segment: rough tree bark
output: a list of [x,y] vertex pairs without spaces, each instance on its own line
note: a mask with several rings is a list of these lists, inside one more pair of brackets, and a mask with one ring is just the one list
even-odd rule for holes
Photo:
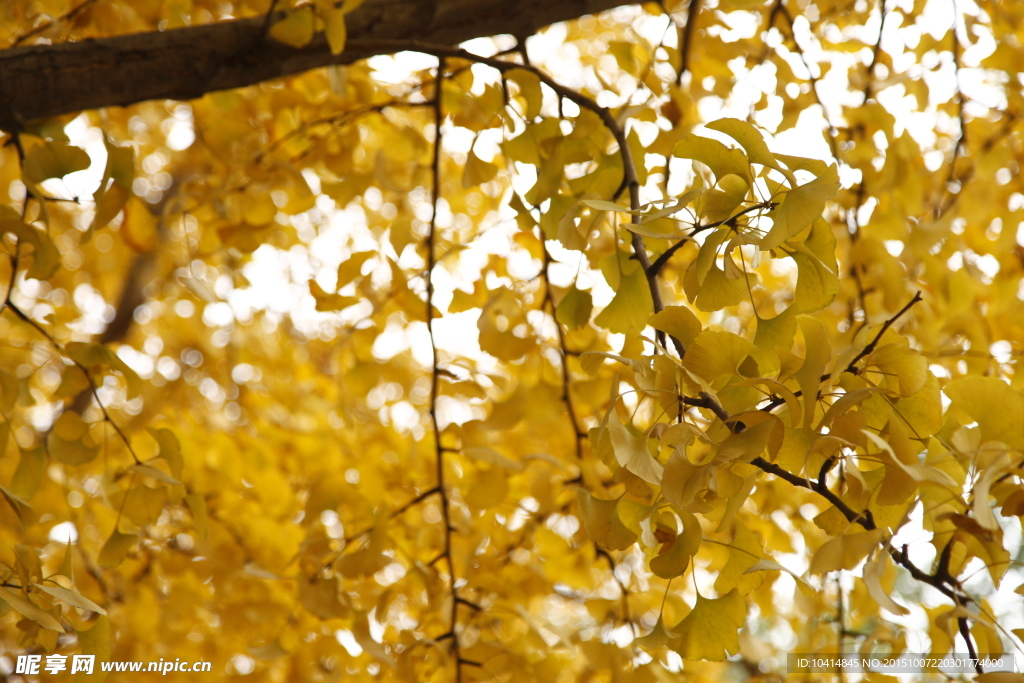
[[322,34],[299,50],[264,37],[266,20],[260,17],[150,33],[134,34],[62,44],[31,46],[0,51],[0,130],[16,130],[30,120],[109,106],[122,106],[153,99],[190,100],[212,91],[241,87],[331,64],[345,64],[389,50],[360,42],[409,39],[451,45],[478,37],[505,34],[528,36],[544,26],[628,3],[621,0],[370,0],[348,15],[349,48],[333,57]]

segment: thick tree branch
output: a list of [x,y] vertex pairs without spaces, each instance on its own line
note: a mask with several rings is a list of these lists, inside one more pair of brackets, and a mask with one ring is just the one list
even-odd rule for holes
[[452,45],[477,37],[505,34],[530,35],[543,26],[627,4],[621,0],[565,0],[559,3],[542,0],[438,0],[381,0],[364,4],[346,17],[350,43],[340,55],[332,55],[322,34],[300,49],[265,38],[264,16],[152,33],[126,35],[53,45],[37,45],[0,51],[0,129],[12,132],[31,120],[109,106],[125,106],[144,101],[162,99],[189,100],[209,92],[246,86],[328,65],[349,63],[404,47],[384,43],[368,44],[361,41],[416,40]]

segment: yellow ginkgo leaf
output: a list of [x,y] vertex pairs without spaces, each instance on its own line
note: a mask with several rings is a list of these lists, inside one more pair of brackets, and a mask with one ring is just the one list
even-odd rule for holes
[[713,473],[720,465],[720,460],[713,460],[709,463],[701,465],[693,465],[686,456],[682,449],[677,448],[670,457],[665,469],[662,479],[662,495],[678,507],[684,510],[693,504],[698,495],[708,484]]
[[879,606],[893,614],[899,616],[909,614],[909,610],[893,600],[889,593],[881,586],[881,580],[887,569],[891,564],[891,560],[886,552],[879,552],[876,557],[865,564],[862,577],[871,598],[877,602]]
[[[20,456],[18,466],[12,478],[9,495],[15,499],[15,508],[23,504],[27,507],[27,503],[35,494],[43,480],[47,464],[46,449],[42,446],[30,449],[20,449]],[[0,434],[2,438],[6,439],[8,434]],[[4,494],[6,498],[9,494]]]
[[182,483],[175,479],[159,468],[148,464],[135,464],[128,467],[129,471],[159,482],[172,485],[179,485]]
[[507,287],[493,292],[491,298],[484,307],[478,319],[479,341],[481,349],[495,357],[504,360],[511,360],[519,358],[536,346],[536,340],[531,329],[526,323],[526,316],[520,301]]
[[580,329],[589,322],[592,311],[592,294],[588,291],[580,290],[574,284],[561,300],[556,308],[556,319],[570,330]]
[[[794,178],[787,168],[779,163],[776,158],[770,151],[760,131],[750,123],[733,118],[723,118],[707,124],[706,128],[723,133],[735,140],[743,147],[749,161],[778,170],[784,174],[791,183],[795,185]],[[762,4],[762,0],[739,0],[748,8]],[[736,5],[738,0],[731,0],[730,4]]]
[[609,434],[616,459],[619,465],[651,484],[660,485],[664,470],[664,466],[651,455],[648,449],[648,439],[646,435],[634,435],[620,420],[616,411],[611,409],[607,422]]
[[653,305],[650,291],[645,274],[641,268],[636,268],[630,273],[623,273],[614,298],[594,320],[595,324],[614,333],[624,333],[634,330],[643,329],[652,313]]
[[295,48],[300,48],[310,43],[314,35],[314,12],[312,6],[307,5],[286,12],[284,17],[275,22],[269,29],[268,34],[275,40]]
[[729,331],[703,330],[687,347],[683,362],[685,368],[708,382],[713,382],[724,374],[734,374],[748,356],[757,352],[757,348],[748,340]]
[[892,388],[894,383],[901,397],[907,398],[919,391],[925,384],[929,375],[927,359],[919,352],[902,344],[894,343],[884,345],[876,349],[867,360],[867,364],[878,368],[881,373],[886,374]]
[[650,650],[669,645],[671,641],[677,638],[677,634],[667,629],[663,621],[662,616],[659,616],[655,626],[650,633],[636,640],[636,644],[643,648]]
[[691,310],[684,306],[668,306],[651,317],[649,324],[655,329],[661,331],[679,340],[687,348],[702,330],[701,322]]
[[168,496],[167,487],[150,488],[144,485],[138,485],[126,490],[119,490],[109,496],[112,506],[121,512],[124,517],[137,526],[141,527],[154,523],[159,517],[162,512]]
[[336,5],[335,0],[317,0],[316,5],[317,12],[324,24],[324,32],[332,55],[337,55],[343,52],[347,38],[347,28],[345,22],[345,16],[349,10],[346,6],[351,3],[345,3],[341,6]]
[[62,141],[52,141],[31,148],[26,152],[23,168],[25,180],[34,183],[39,183],[49,178],[60,178],[71,173],[89,168],[90,159],[86,151]]
[[781,204],[770,213],[774,224],[768,234],[761,240],[760,247],[763,250],[775,249],[788,239],[796,235],[821,216],[827,201],[834,197],[839,188],[838,168],[834,163],[820,176],[787,192],[777,199]]
[[51,277],[59,268],[61,261],[61,255],[47,233],[23,223],[19,217],[12,220],[0,220],[0,238],[6,233],[10,233],[17,237],[20,244],[32,247],[32,265],[26,270],[26,277],[42,280]]
[[135,169],[134,151],[132,147],[118,147],[108,139],[104,139],[107,153],[107,161],[103,178],[98,189],[94,194],[95,210],[93,220],[86,234],[86,240],[91,233],[104,227],[118,215],[132,194],[132,187]]
[[523,113],[524,117],[527,121],[533,121],[540,113],[542,102],[542,90],[539,75],[525,69],[512,69],[506,73],[506,77],[518,86],[520,95],[526,103],[526,107]]
[[64,588],[60,586],[40,583],[36,583],[34,587],[75,607],[106,615],[106,611],[101,607],[76,591]]
[[479,510],[489,510],[501,504],[504,500],[509,490],[509,473],[499,467],[491,467],[482,473],[475,484],[466,495],[466,501],[470,506]]
[[804,411],[803,415],[805,428],[811,427],[815,414],[815,410],[818,400],[818,390],[827,365],[832,357],[831,348],[826,331],[822,322],[818,318],[806,315],[799,315],[797,321],[805,340],[806,356],[803,364],[795,376],[800,385],[803,396]]
[[773,560],[763,558],[747,568],[743,573],[752,573],[762,571],[781,571],[786,573],[793,577],[798,583],[802,590],[813,590],[813,587],[801,576],[789,569]]
[[629,529],[620,517],[618,511],[619,499],[605,500],[596,498],[580,487],[576,492],[584,527],[589,537],[599,546],[608,550],[623,550],[634,544],[638,538],[638,534]]
[[101,615],[92,625],[89,629],[78,630],[76,634],[82,655],[92,655],[98,663],[94,665],[94,672],[87,673],[80,670],[75,676],[75,683],[104,683],[108,674],[97,664],[111,660],[111,631],[109,619],[106,615]]
[[340,289],[344,287],[361,275],[362,268],[366,261],[377,255],[376,252],[371,251],[355,252],[339,264],[337,271],[337,277],[336,288]]
[[689,135],[674,146],[672,155],[679,158],[693,159],[701,162],[710,168],[719,182],[727,175],[736,175],[750,185],[750,168],[747,158],[741,150],[729,148],[720,141],[695,135]]
[[483,184],[492,180],[495,178],[499,170],[497,165],[493,163],[484,161],[477,156],[472,149],[468,152],[462,180],[463,187],[467,188]]
[[333,619],[347,616],[350,611],[346,594],[339,590],[339,576],[325,576],[319,573],[311,577],[298,581],[298,600],[312,614],[321,619]]
[[764,578],[762,574],[746,572],[749,568],[757,564],[764,556],[764,551],[760,539],[741,522],[734,522],[735,531],[733,538],[728,544],[728,559],[724,567],[720,570],[714,585],[716,591],[721,594],[735,589],[744,596],[762,585]]
[[334,312],[343,310],[357,303],[361,300],[356,297],[340,295],[326,291],[314,280],[310,280],[308,283],[310,293],[314,298],[316,302],[316,310],[323,312]]
[[63,633],[64,630],[59,621],[49,613],[21,594],[18,590],[0,586],[0,601],[5,603],[16,612],[29,619],[44,628]]
[[89,431],[89,427],[78,414],[72,411],[66,411],[54,422],[54,427],[47,436],[47,450],[52,457],[59,462],[66,465],[80,465],[90,462],[99,454],[101,444],[93,438]]
[[346,577],[353,578],[371,575],[391,563],[391,557],[384,552],[387,548],[387,542],[388,512],[385,505],[377,510],[374,522],[374,526],[369,535],[369,540],[366,545],[351,553],[344,555],[338,559],[334,566],[337,572]]
[[121,374],[126,383],[129,396],[133,397],[138,395],[142,388],[142,382],[138,375],[115,353],[108,347],[102,344],[83,342],[68,342],[64,348],[65,355],[91,371],[113,370]]
[[744,626],[746,619],[746,602],[737,590],[733,590],[718,599],[709,599],[697,594],[695,608],[671,630],[679,635],[671,644],[672,649],[685,659],[698,660],[723,661],[728,655],[739,651],[738,631]]
[[114,567],[120,565],[135,545],[137,541],[137,536],[133,534],[124,534],[115,530],[101,549],[97,562],[102,567]]
[[942,390],[951,400],[955,408],[962,410],[977,422],[981,430],[982,441],[998,441],[1018,450],[1024,448],[1024,396],[1005,382],[995,377],[965,377],[949,381]]
[[721,269],[716,264],[712,264],[704,278],[703,282],[697,283],[696,278],[696,261],[687,269],[684,279],[684,289],[689,301],[695,305],[697,309],[706,312],[718,311],[723,308],[736,305],[747,298],[749,289],[757,284],[757,275],[748,272],[745,277],[731,278]]
[[884,537],[885,532],[882,528],[845,535],[841,535],[831,539],[821,546],[812,558],[809,569],[811,574],[822,574],[834,571],[845,570],[851,570],[877,547]]
[[180,479],[183,466],[183,462],[180,443],[176,435],[170,429],[164,428],[157,429],[149,428],[148,430],[150,434],[157,442],[159,446],[158,457],[163,459],[168,465],[172,476],[177,479]]
[[200,493],[192,493],[185,496],[185,502],[192,515],[197,533],[201,539],[205,540],[207,536],[208,530],[207,513],[205,501],[205,497]]
[[632,157],[636,160],[635,168],[637,179],[640,185],[646,185],[648,174],[646,163],[643,163],[645,156],[646,148],[641,141],[638,133],[636,127],[631,127],[627,136],[627,144],[631,152]]
[[702,539],[702,530],[698,520],[693,514],[683,511],[679,513],[683,521],[683,529],[675,538],[670,548],[665,552],[651,559],[650,566],[652,573],[662,578],[669,579],[682,575],[686,570],[691,558],[698,552]]
[[[900,469],[912,479],[918,483],[939,486],[945,488],[956,497],[959,497],[961,487],[949,474],[931,465],[919,464],[906,464],[897,455],[890,444],[885,440],[870,430],[861,430],[866,439],[886,453],[892,465]],[[987,509],[987,494],[985,497]]]

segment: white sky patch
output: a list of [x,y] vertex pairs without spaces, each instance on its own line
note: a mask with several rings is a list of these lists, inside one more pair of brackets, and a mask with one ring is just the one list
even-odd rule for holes
[[50,530],[48,536],[49,540],[56,543],[67,544],[69,543],[74,544],[78,538],[78,534],[77,529],[74,523],[68,521],[54,525]]

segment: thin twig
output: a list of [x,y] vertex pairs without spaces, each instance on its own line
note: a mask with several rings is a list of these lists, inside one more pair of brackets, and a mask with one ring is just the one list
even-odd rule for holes
[[690,0],[688,9],[686,22],[684,26],[679,27],[679,45],[681,60],[679,69],[676,80],[677,86],[681,86],[683,76],[686,72],[691,71],[690,62],[690,52],[692,48],[693,37],[696,26],[696,20],[700,12],[702,0]]
[[863,93],[865,103],[873,97],[874,72],[879,62],[881,51],[881,44],[888,12],[886,6],[886,0],[879,0],[879,10],[880,14],[879,35],[872,51],[872,58],[867,68],[867,77]]
[[136,464],[141,464],[141,460],[136,453],[127,435],[112,418],[99,396],[96,384],[90,371],[81,363],[67,354],[63,346],[44,328],[37,322],[31,318],[10,300],[10,291],[6,303],[6,308],[16,315],[20,319],[38,331],[53,347],[62,357],[69,360],[85,375],[92,394],[103,415],[105,421],[109,423],[123,443]]
[[[878,529],[870,510],[858,513],[851,508],[837,495],[826,487],[800,477],[758,456],[750,463],[765,472],[773,474],[796,486],[813,491],[827,500],[851,523],[856,523],[867,531]],[[958,585],[955,579],[945,574],[928,574],[915,565],[908,557],[906,545],[899,551],[887,545],[886,550],[895,562],[909,571],[912,577],[935,588],[959,604],[972,601],[969,597],[961,595],[956,591]]]
[[438,204],[441,194],[441,160],[443,112],[442,95],[446,61],[444,57],[439,57],[433,102],[435,136],[432,163],[432,210],[426,241],[427,260],[426,275],[426,318],[431,347],[432,363],[429,417],[435,438],[436,476],[436,488],[441,500],[442,522],[444,529],[443,551],[431,564],[444,559],[448,565],[449,591],[452,599],[449,614],[451,645],[456,683],[461,683],[461,672],[462,660],[457,630],[458,610],[457,578],[452,553],[452,538],[453,528],[451,523],[450,502],[445,482],[445,450],[442,446],[437,410],[440,371],[434,326],[433,305],[434,288],[432,276],[436,262],[435,256]]
[[863,371],[855,365],[860,361],[874,351],[878,343],[887,330],[904,314],[919,301],[923,301],[919,290],[912,299],[892,317],[886,320],[872,341],[863,348],[847,367],[844,371],[855,375],[859,374]]
[[543,263],[541,275],[544,281],[544,305],[548,308],[553,322],[556,328],[561,356],[560,360],[561,368],[562,392],[562,400],[566,407],[566,412],[575,443],[575,450],[577,461],[583,461],[583,433],[580,429],[570,391],[570,377],[567,359],[568,355],[565,334],[561,324],[556,317],[556,308],[553,300],[549,275],[549,269],[552,261],[544,239],[543,231],[538,226],[543,255]]
[[971,660],[975,662],[975,669],[978,674],[984,673],[984,669],[978,658],[977,654],[969,628],[967,617],[960,617],[958,620],[958,629],[961,637],[965,640]]
[[735,221],[743,215],[761,209],[771,210],[777,206],[777,202],[767,201],[748,207],[725,219],[711,223],[700,225],[694,225],[691,234],[672,245],[651,264],[650,271],[657,276],[677,250],[683,246],[686,242],[691,241],[692,237],[698,233],[725,225],[735,226]]
[[950,32],[952,40],[952,62],[954,70],[954,79],[956,94],[957,119],[959,126],[958,136],[953,146],[946,179],[940,191],[949,197],[947,201],[937,204],[937,219],[950,208],[955,201],[957,195],[950,190],[956,181],[956,168],[957,162],[967,147],[967,131],[964,113],[965,101],[961,84],[961,57],[962,47],[957,35],[957,25],[956,4],[954,0],[954,21]]

